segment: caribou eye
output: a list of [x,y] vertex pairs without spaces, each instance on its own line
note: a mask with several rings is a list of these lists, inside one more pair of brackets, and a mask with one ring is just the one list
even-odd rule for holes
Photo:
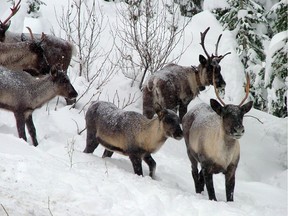
[[164,119],[165,123],[170,124],[172,124],[174,122],[172,118],[166,118]]
[[68,83],[70,82],[66,79],[61,79],[61,81],[60,82],[64,84]]

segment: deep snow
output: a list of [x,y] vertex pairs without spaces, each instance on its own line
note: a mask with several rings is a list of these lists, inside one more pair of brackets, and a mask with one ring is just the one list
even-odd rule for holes
[[[4,208],[10,216],[27,215],[44,216],[48,215],[61,216],[101,216],[108,215],[119,216],[123,215],[146,216],[208,216],[213,215],[226,216],[287,216],[287,119],[281,119],[260,111],[253,109],[247,114],[257,117],[262,123],[254,118],[244,117],[245,135],[240,139],[241,157],[236,176],[235,201],[227,204],[225,195],[224,176],[221,174],[213,176],[216,195],[218,202],[209,201],[206,190],[200,195],[195,193],[189,161],[183,138],[180,142],[169,138],[164,145],[153,157],[157,163],[156,180],[152,180],[148,175],[147,165],[143,162],[144,178],[133,174],[132,166],[128,158],[115,153],[112,158],[101,159],[103,149],[100,145],[91,155],[82,153],[85,147],[86,131],[77,136],[77,124],[80,129],[85,128],[84,112],[79,113],[80,109],[87,101],[78,104],[77,109],[70,109],[60,97],[60,103],[55,111],[56,99],[34,112],[33,116],[37,131],[39,147],[32,147],[30,137],[27,143],[17,137],[17,131],[13,114],[2,110],[0,112],[0,215],[6,215]],[[244,95],[243,87],[244,75],[243,70],[235,52],[235,42],[230,32],[224,30],[218,53],[233,52],[221,61],[223,75],[227,84],[225,98],[225,103],[239,103]],[[198,65],[198,55],[203,53],[200,44],[200,32],[211,26],[211,30],[207,35],[207,49],[212,52],[218,36],[222,31],[222,27],[208,10],[193,17],[186,31],[186,36],[193,37],[193,42],[178,64],[185,65]],[[33,32],[41,32],[57,25],[54,16],[54,6],[61,11],[62,1],[50,0],[42,11],[45,22],[44,30],[35,20],[20,19],[15,16],[12,21],[11,30],[15,31],[16,26],[21,26],[25,29],[23,22],[30,23],[34,26]],[[130,88],[130,81],[119,72],[104,88],[100,96],[101,100],[111,100],[116,90],[122,100],[130,93],[142,96],[136,87]],[[212,86],[203,92],[188,107],[204,101],[208,103],[211,97],[215,98]],[[85,87],[84,79],[73,77],[76,67],[70,67],[70,73],[75,87],[79,92],[83,92]],[[101,1],[103,9],[107,15],[115,12],[113,4]],[[125,109],[141,112],[141,96],[138,101]],[[1,0],[0,7],[1,14],[7,14],[8,5]],[[111,23],[116,16],[109,16]]]

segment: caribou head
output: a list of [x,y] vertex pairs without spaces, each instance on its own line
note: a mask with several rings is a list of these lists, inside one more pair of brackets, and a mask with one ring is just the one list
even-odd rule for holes
[[247,72],[246,77],[246,81],[247,79],[245,90],[245,96],[239,105],[229,104],[225,104],[225,103],[221,98],[216,87],[215,79],[213,75],[213,83],[216,96],[220,103],[213,99],[209,100],[212,108],[223,120],[223,127],[225,134],[234,139],[240,139],[244,133],[243,118],[245,113],[246,114],[252,107],[253,103],[252,101],[248,102],[245,105],[244,103],[248,97],[249,93],[250,83],[250,78],[248,74]]
[[11,22],[11,20],[10,19],[17,13],[20,8],[20,6],[21,0],[19,0],[19,1],[16,5],[15,3],[11,9],[10,7],[11,12],[10,15],[2,22],[0,19],[0,42],[4,42],[5,40],[5,36],[6,32],[10,26]]
[[203,71],[203,74],[206,74],[206,79],[208,83],[207,84],[213,85],[213,71],[215,75],[215,78],[216,86],[219,90],[223,90],[225,88],[226,84],[221,74],[221,67],[219,64],[224,57],[229,54],[231,54],[231,52],[229,52],[223,55],[218,55],[218,48],[220,40],[222,36],[222,34],[219,35],[216,45],[215,54],[212,53],[210,56],[206,49],[204,44],[206,35],[210,28],[209,26],[204,32],[200,32],[201,40],[200,44],[202,47],[207,58],[200,54],[199,56],[199,60],[200,64],[198,67],[198,71]]

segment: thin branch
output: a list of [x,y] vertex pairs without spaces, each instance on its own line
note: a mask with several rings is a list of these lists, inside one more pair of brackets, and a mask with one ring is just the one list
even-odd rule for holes
[[53,216],[52,212],[50,208],[50,198],[48,196],[48,210],[50,215]]
[[77,124],[76,120],[72,119],[75,123],[77,128],[77,134],[80,135],[87,129],[86,127],[80,131],[78,123]]
[[251,117],[257,120],[259,121],[257,122],[261,122],[259,123],[264,124],[260,119],[254,116],[250,115],[244,115],[244,117]]
[[7,216],[9,216],[9,215],[2,203],[1,204],[1,205],[3,209]]

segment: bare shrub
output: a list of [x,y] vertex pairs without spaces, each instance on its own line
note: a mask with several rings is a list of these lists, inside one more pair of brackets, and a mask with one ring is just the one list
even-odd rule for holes
[[80,100],[91,90],[93,90],[92,99],[95,95],[99,95],[103,86],[106,85],[113,75],[116,67],[111,58],[114,47],[114,38],[111,38],[112,42],[110,47],[101,47],[101,39],[104,31],[107,26],[107,23],[102,10],[99,4],[97,5],[95,0],[68,0],[68,7],[66,8],[62,7],[62,13],[57,20],[60,27],[66,34],[66,38],[76,46],[77,52],[77,57],[72,59],[78,68],[78,75],[84,77],[88,83],[87,88],[77,99],[76,103]]
[[[147,72],[151,74],[164,66],[168,62],[175,62],[177,63],[190,44],[186,48],[184,44],[184,30],[191,19],[181,17],[181,23],[180,18],[181,16],[178,10],[178,6],[172,2],[169,4],[164,0],[160,1],[152,0],[127,0],[126,4],[122,3],[118,10],[119,17],[118,22],[115,27],[117,39],[120,39],[121,43],[116,46],[121,58],[120,64],[118,65],[124,75],[127,77],[140,82],[139,86],[140,90]],[[181,41],[183,43],[180,51],[175,56],[171,56],[172,51],[178,46]]]

